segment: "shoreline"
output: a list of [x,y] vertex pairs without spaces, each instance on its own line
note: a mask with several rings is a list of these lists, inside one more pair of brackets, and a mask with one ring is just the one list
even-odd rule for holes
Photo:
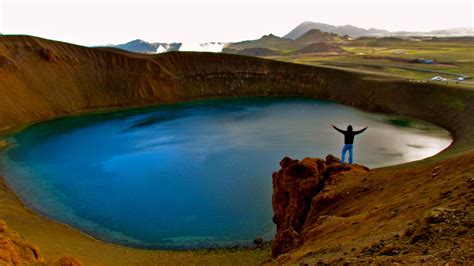
[[[4,180],[6,187],[16,195],[19,201],[21,201],[24,207],[53,222],[60,223],[85,235],[97,241],[117,246],[135,249],[157,251],[161,250],[168,251],[191,251],[220,250],[224,251],[233,250],[237,247],[241,249],[256,249],[252,243],[254,239],[249,240],[244,243],[243,241],[238,241],[233,244],[223,246],[186,248],[164,248],[149,246],[146,243],[140,244],[138,240],[130,239],[130,244],[125,243],[129,237],[125,235],[123,236],[125,240],[120,243],[120,241],[108,241],[107,238],[95,237],[91,231],[98,231],[97,229],[103,229],[103,231],[111,231],[107,234],[122,234],[117,231],[113,231],[108,228],[100,226],[95,230],[85,230],[71,224],[56,219],[52,216],[29,204],[18,195],[12,187],[8,184],[7,175],[4,175]],[[244,97],[233,97],[201,99],[195,99],[181,102],[171,103],[161,103],[148,106],[138,107],[110,108],[112,109],[86,111],[62,116],[40,121],[19,127],[18,131],[11,131],[7,137],[12,137],[16,134],[34,125],[57,120],[82,116],[96,115],[130,111],[140,113],[152,109],[163,107],[173,107],[179,104],[186,104],[200,101],[215,100],[244,99],[261,99],[264,97],[252,96]],[[371,168],[373,170],[383,169],[417,162],[435,156],[448,148],[453,143],[453,139],[449,138],[450,142],[448,146],[438,152],[434,155],[421,159],[401,163],[397,164]],[[340,105],[331,101],[320,99],[315,99],[308,97],[277,96],[275,97],[268,97],[264,99],[279,98],[284,98],[292,100],[297,100],[320,101]],[[395,116],[387,115],[387,118],[409,119],[416,122],[438,127],[431,123],[419,119],[415,119],[405,116]],[[362,111],[367,114],[376,114],[370,112]],[[349,108],[359,111],[358,109],[350,107]],[[451,133],[447,131],[449,135],[451,138]],[[260,237],[257,234],[255,238]],[[135,245],[132,241],[136,241]],[[82,218],[76,217],[80,220]]]
[[[200,253],[225,252],[238,250],[243,251],[255,251],[256,247],[250,246],[225,247],[213,248],[179,249],[170,249],[148,248],[137,247],[109,242],[93,236],[71,225],[56,220],[40,212],[34,210],[25,203],[14,191],[8,184],[3,176],[0,179],[0,187],[6,187],[9,192],[19,201],[21,205],[33,215],[38,216],[50,223],[66,227],[67,229],[79,234],[101,245],[105,245],[120,249],[155,252],[179,252],[188,253],[186,252]],[[158,103],[142,106],[117,107],[94,110],[85,110],[75,113],[62,115],[58,117],[54,117],[26,124],[13,127],[9,129],[7,135],[5,131],[0,131],[0,136],[2,136],[14,134],[30,126],[41,123],[58,119],[74,117],[85,115],[92,115],[104,113],[146,109],[189,102],[210,99],[223,99],[218,97],[213,97],[211,98],[203,98],[195,99],[179,102]],[[448,130],[452,140],[449,146],[439,152],[435,155],[419,160],[393,165],[380,167],[371,169],[373,171],[384,170],[403,167],[409,167],[409,165],[418,164],[424,162],[428,162],[438,157],[452,146],[457,141],[453,137],[452,132]],[[434,123],[416,118],[415,119],[435,125]],[[299,98],[299,96],[276,96],[279,97],[292,97]],[[386,114],[384,113],[370,112],[368,113],[381,114]],[[314,99],[310,97],[303,97],[309,99]],[[250,97],[260,97],[258,96],[247,96]],[[404,117],[412,119],[411,117],[405,116]]]

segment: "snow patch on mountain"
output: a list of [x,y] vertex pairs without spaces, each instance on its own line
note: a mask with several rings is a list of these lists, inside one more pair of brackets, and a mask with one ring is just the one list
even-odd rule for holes
[[124,44],[114,45],[110,45],[113,47],[120,48],[128,51],[140,53],[162,53],[172,51],[186,51],[209,52],[221,52],[226,44],[227,43],[221,42],[192,43],[191,42],[181,43],[157,43],[159,42],[151,43],[138,39]]
[[182,45],[179,50],[180,51],[187,51],[208,52],[222,52],[223,48],[227,44],[223,42],[212,42],[200,43],[196,43],[184,42],[186,43],[182,43]]

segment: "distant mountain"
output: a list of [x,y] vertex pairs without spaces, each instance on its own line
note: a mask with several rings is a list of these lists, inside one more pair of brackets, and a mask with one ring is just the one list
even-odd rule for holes
[[274,48],[283,49],[289,45],[292,41],[292,40],[279,37],[272,34],[268,34],[270,35],[265,35],[263,36],[259,39],[253,40],[249,40],[233,43],[227,45],[226,48],[239,50],[251,48]]
[[124,44],[114,45],[111,46],[114,47],[133,52],[142,53],[159,53],[169,51],[178,51],[182,44],[180,43],[151,43],[138,39],[137,39]]
[[302,48],[308,45],[313,43],[330,42],[339,42],[343,40],[343,37],[340,36],[334,33],[332,33],[324,32],[318,29],[311,29],[291,42],[292,45],[296,48]]
[[152,43],[137,39],[124,44],[114,45],[109,46],[133,52],[142,53],[161,53],[171,51],[190,51],[213,52],[221,52],[225,44],[226,43],[220,42],[192,43],[177,43],[179,42],[171,43]]
[[[449,37],[470,38],[460,36],[474,36],[474,28],[457,28],[442,30],[435,30],[427,32],[416,32],[402,31],[392,32],[385,30],[373,28],[365,29],[350,25],[336,26],[328,24],[305,21],[299,25],[283,37],[280,37],[273,34],[264,35],[260,39],[252,40],[248,40],[232,43],[217,42],[195,43],[185,43],[177,42],[171,43],[147,42],[139,39],[123,44],[109,46],[134,52],[143,53],[159,53],[171,51],[187,51],[220,52],[249,55],[264,56],[278,54],[286,54],[298,51],[300,52],[317,51],[323,43],[331,44],[331,49],[335,52],[338,50],[332,46],[337,46],[341,43],[349,41],[352,37],[362,40],[366,37],[375,39],[369,39],[371,45],[375,45],[386,42],[397,41],[405,41],[406,37],[419,36],[441,37]],[[461,41],[472,41],[469,39],[464,39]],[[318,45],[308,46],[315,43],[319,43]]]
[[324,32],[333,33],[343,36],[346,35],[354,37],[366,36],[372,36],[377,35],[382,36],[389,33],[388,31],[373,28],[368,30],[350,25],[336,26],[328,24],[311,22],[309,21],[305,21],[299,25],[283,37],[290,39],[296,39],[301,36],[308,31],[313,29],[317,29]]
[[295,40],[279,37],[272,34],[262,36],[260,39],[252,40],[248,40],[240,42],[227,44],[223,51],[223,52],[247,55],[260,56],[265,56],[292,52],[304,48],[313,43],[338,43],[347,39],[334,33],[323,32],[317,29],[312,29],[305,33]]
[[353,37],[371,36],[374,37],[397,36],[474,36],[474,28],[457,28],[442,30],[438,30],[427,32],[412,32],[404,31],[392,32],[385,30],[373,28],[369,29],[366,29],[350,25],[336,26],[328,24],[305,21],[299,25],[283,37],[289,39],[296,39],[304,34],[310,30],[317,29],[324,32],[333,33],[343,36],[346,35]]

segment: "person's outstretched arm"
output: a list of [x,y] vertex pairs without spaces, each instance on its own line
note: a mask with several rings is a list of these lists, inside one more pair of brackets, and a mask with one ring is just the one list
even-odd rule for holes
[[345,133],[345,131],[338,128],[334,125],[331,126],[338,131],[343,134]]
[[355,136],[356,135],[361,133],[365,131],[368,127],[366,125],[366,127],[358,131],[354,131]]

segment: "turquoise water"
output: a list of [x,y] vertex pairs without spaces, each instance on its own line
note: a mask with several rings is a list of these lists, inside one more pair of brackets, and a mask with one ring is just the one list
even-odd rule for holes
[[447,132],[432,125],[409,119],[370,114],[326,101],[297,98],[234,98],[236,99],[204,100],[151,108],[65,118],[34,125],[11,137],[14,144],[3,156],[3,171],[9,184],[30,207],[52,218],[71,225],[98,238],[115,243],[139,247],[173,249],[246,245],[260,235],[270,240],[274,234],[271,203],[272,187],[271,173],[279,169],[279,162],[285,155],[294,158],[323,157],[330,153],[339,156],[344,137],[330,127],[332,123],[344,129],[350,122],[356,130],[366,125],[370,128],[357,137],[355,143],[355,161],[370,167],[390,165],[424,158],[435,154],[448,146],[451,141]]

